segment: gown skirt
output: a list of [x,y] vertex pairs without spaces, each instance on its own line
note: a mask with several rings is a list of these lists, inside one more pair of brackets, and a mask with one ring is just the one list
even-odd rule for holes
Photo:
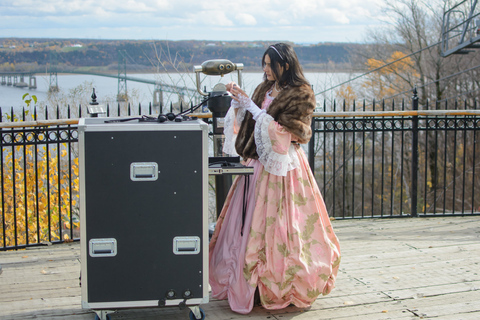
[[285,176],[275,175],[267,172],[259,160],[249,160],[248,165],[254,167],[254,175],[236,177],[228,194],[209,245],[209,279],[213,299],[227,299],[233,311],[244,314],[249,313],[253,307],[255,291],[258,287],[262,306],[268,309],[281,309],[293,304],[300,308],[308,308],[320,294],[326,295],[333,289],[340,262],[340,246],[332,227],[324,202],[303,150],[299,145],[295,145],[295,151],[299,160],[299,166],[287,172]]

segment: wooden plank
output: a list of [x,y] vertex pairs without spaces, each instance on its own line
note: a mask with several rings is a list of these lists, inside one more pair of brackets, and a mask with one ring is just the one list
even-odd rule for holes
[[6,316],[4,317],[0,316],[0,320],[26,319],[47,320],[63,319],[74,320],[95,320],[95,315],[93,312],[85,310],[69,309],[52,309],[50,310],[33,312],[21,313],[17,314],[13,316]]
[[321,308],[313,310],[300,310],[294,307],[285,308],[284,311],[292,310],[288,313],[275,314],[275,319],[315,320],[324,319],[361,320],[375,320],[398,319],[413,319],[412,314],[407,311],[400,304],[393,302],[386,302],[382,303],[357,305],[350,306],[346,305],[334,308]]
[[456,293],[466,293],[475,291],[479,290],[480,286],[480,281],[472,281],[470,282],[461,282],[444,284],[431,286],[427,286],[411,288],[385,291],[389,296],[396,300],[416,299],[425,298]]
[[477,314],[478,318],[476,319],[480,319],[480,290],[474,290],[476,291],[466,292],[454,293],[413,300],[406,300],[403,302],[406,308],[415,312],[418,317],[431,318],[435,318],[439,316],[455,316],[459,313],[464,313]]
[[52,297],[65,296],[79,296],[79,289],[78,280],[76,283],[73,281],[59,281],[51,286],[45,286],[33,285],[29,287],[26,285],[15,285],[15,289],[12,289],[12,287],[1,287],[5,290],[1,290],[0,295],[0,300],[1,304],[24,300],[27,301],[34,299],[43,299]]
[[[318,299],[309,309],[301,310],[292,306],[281,310],[267,310],[258,306],[247,316],[237,314],[231,311],[227,301],[212,300],[203,306],[209,320],[240,319],[265,319],[276,320],[285,319],[306,320],[331,319],[360,320],[406,319],[431,318],[449,320],[480,319],[480,279],[478,268],[480,261],[480,219],[476,217],[440,217],[440,218],[340,220],[332,221],[340,241],[343,255],[335,290],[329,295]],[[80,244],[75,243],[17,251],[0,252],[0,263],[4,271],[0,278],[0,319],[94,319],[93,311],[81,309],[78,279],[80,268],[79,256]],[[174,306],[169,308],[125,309],[112,314],[112,319],[188,319],[188,309],[180,310]]]
[[76,294],[73,296],[59,296],[33,299],[23,300],[10,301],[6,303],[2,303],[2,308],[1,315],[8,315],[14,318],[14,316],[30,312],[35,312],[39,310],[62,309],[70,309],[74,306],[77,306],[78,309],[81,309],[80,297]]

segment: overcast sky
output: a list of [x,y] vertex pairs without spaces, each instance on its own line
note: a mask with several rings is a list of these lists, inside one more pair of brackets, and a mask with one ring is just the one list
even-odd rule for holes
[[384,0],[239,0],[235,1],[221,0],[0,0],[0,37],[71,38],[171,40],[237,40],[244,41],[267,40],[280,40],[301,43],[336,42],[359,42],[364,40],[365,28],[379,26],[380,5]]

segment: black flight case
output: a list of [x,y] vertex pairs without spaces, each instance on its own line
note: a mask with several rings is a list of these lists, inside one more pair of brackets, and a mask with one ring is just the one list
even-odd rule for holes
[[208,125],[200,120],[169,121],[161,123],[136,120],[124,122],[109,122],[113,118],[83,118],[79,122],[80,198],[81,232],[81,275],[82,307],[94,310],[97,319],[109,319],[112,312],[124,308],[180,306],[191,308],[190,319],[205,319],[205,314],[198,306],[208,302]]

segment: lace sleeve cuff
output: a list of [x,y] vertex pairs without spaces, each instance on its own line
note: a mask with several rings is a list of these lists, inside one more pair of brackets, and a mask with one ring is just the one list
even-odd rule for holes
[[300,163],[294,146],[291,143],[288,148],[288,152],[284,154],[281,154],[274,151],[272,141],[268,131],[269,126],[274,119],[270,115],[263,113],[258,118],[255,125],[255,141],[257,149],[257,153],[259,156],[259,160],[263,165],[266,171],[272,174],[280,176],[286,176],[287,172],[299,167]]
[[[231,107],[228,111],[225,117],[224,130],[225,140],[223,148],[223,152],[232,156],[238,156],[235,147],[235,143],[237,135],[235,128],[235,108]],[[238,114],[241,109],[238,109],[237,114],[237,120],[238,118]]]

